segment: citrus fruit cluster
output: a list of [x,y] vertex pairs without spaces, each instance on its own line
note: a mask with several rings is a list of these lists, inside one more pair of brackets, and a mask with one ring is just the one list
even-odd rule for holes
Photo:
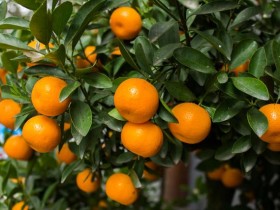
[[237,187],[243,182],[244,176],[240,169],[231,167],[228,165],[221,165],[221,166],[207,173],[207,177],[212,180],[219,181],[221,181],[224,186],[228,188],[235,188]]

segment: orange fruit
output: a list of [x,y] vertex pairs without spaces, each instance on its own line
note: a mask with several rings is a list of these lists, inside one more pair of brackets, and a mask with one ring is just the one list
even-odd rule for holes
[[244,72],[248,70],[249,65],[250,61],[249,60],[247,61],[246,62],[231,70],[235,75],[236,76],[238,76],[238,74]]
[[267,146],[268,149],[275,152],[280,152],[280,142],[278,143],[269,143]]
[[85,169],[77,174],[76,179],[76,183],[78,188],[83,191],[87,193],[91,193],[97,191],[97,190],[100,186],[100,180],[96,175],[94,178],[94,175],[90,169],[88,168]]
[[66,122],[64,124],[64,131],[66,131],[70,129],[71,125],[70,123]]
[[25,123],[23,127],[22,132],[23,137],[30,146],[32,148],[36,151],[42,153],[50,152],[51,151],[60,143],[61,137],[61,133],[60,128],[55,120],[47,117],[43,115],[38,115],[31,118]]
[[225,172],[226,169],[225,169],[224,165],[221,166],[211,171],[207,172],[207,177],[212,180],[218,181],[219,179],[220,181],[222,177],[224,172]]
[[230,168],[226,169],[221,178],[221,180],[224,186],[230,188],[234,188],[239,186],[242,182],[244,178],[243,174],[242,173],[239,169],[235,168]]
[[143,172],[143,178],[149,181],[154,181],[158,179],[159,179],[159,175],[161,172],[159,165],[158,165],[151,161],[149,161],[145,163],[145,167],[149,168],[153,173],[149,172],[151,171],[145,170]]
[[87,46],[84,50],[84,54],[86,58],[86,59],[83,58],[79,56],[77,56],[76,61],[76,66],[79,68],[86,68],[91,66],[95,63],[97,58],[97,54],[95,52],[94,54],[96,47],[94,46]]
[[125,148],[134,153],[140,156],[145,157],[151,157],[155,155],[160,151],[163,141],[163,135],[162,131],[160,127],[153,123],[148,121],[149,122],[142,123],[138,123],[126,122],[126,123],[122,129],[121,134],[121,141]]
[[10,136],[6,141],[3,148],[6,154],[11,158],[19,160],[29,160],[33,153],[33,151],[30,146],[29,146],[21,135],[12,135],[14,136]]
[[263,106],[258,110],[264,114],[268,121],[268,127],[266,131],[260,138],[262,140],[269,143],[280,143],[280,104],[268,104]]
[[140,14],[134,9],[130,7],[120,7],[116,9],[115,9],[111,15],[109,20],[110,26],[112,31],[115,35],[117,37],[124,40],[129,40],[134,38],[138,35],[142,28],[142,22]]
[[11,99],[5,99],[1,101],[0,102],[0,123],[4,125],[6,127],[12,130],[14,129],[16,119],[16,115],[20,113],[21,109],[21,108],[20,104],[16,102]]
[[32,90],[31,96],[31,100],[34,107],[39,113],[48,116],[56,116],[61,114],[65,112],[71,100],[70,97],[66,98],[64,101],[60,102],[59,97],[61,92],[63,88],[67,86],[67,83],[63,80],[52,76],[48,76],[40,79],[36,82]]
[[24,201],[20,201],[20,202],[14,204],[12,208],[12,210],[28,210],[29,209],[28,205],[26,205]]
[[130,205],[136,201],[138,196],[138,193],[131,179],[127,174],[121,173],[116,173],[112,175],[111,175],[106,182],[105,187],[105,191],[107,196],[111,199],[121,204],[126,205]]
[[111,55],[117,56],[121,56],[121,52],[119,47],[115,47],[111,53]]
[[147,81],[143,79],[137,78],[129,78],[121,83],[117,88],[114,95],[114,104],[119,113],[127,120],[134,123],[143,123],[148,121],[154,116],[157,111],[159,104],[159,98],[157,90],[152,84]]
[[7,71],[2,68],[0,68],[0,79],[3,85],[4,83],[4,86],[7,82],[6,81],[6,77]]
[[191,144],[195,144],[200,142],[204,140],[208,135],[210,131],[211,127],[211,120],[209,114],[205,109],[198,105],[193,103],[185,102],[186,103],[181,103],[175,106],[172,110],[172,112],[177,119],[179,123],[169,123],[168,126],[170,130],[174,137],[175,137],[179,140],[185,143]]
[[56,154],[57,158],[60,162],[65,162],[63,163],[69,164],[75,161],[77,158],[76,154],[73,153],[70,149],[68,143],[64,143],[62,147]]

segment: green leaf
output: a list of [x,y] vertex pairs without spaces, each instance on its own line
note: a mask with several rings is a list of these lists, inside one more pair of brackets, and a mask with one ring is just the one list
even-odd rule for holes
[[188,87],[181,82],[170,81],[166,81],[164,85],[169,93],[169,94],[175,98],[180,101],[184,101],[187,102],[196,100],[196,98],[194,94],[190,91]]
[[183,143],[180,141],[175,141],[174,140],[175,144],[171,144],[171,149],[172,153],[171,151],[170,156],[174,164],[178,164],[180,162],[183,152]]
[[172,20],[171,20],[167,22],[159,22],[154,24],[151,28],[148,36],[150,40],[152,43],[155,42],[161,37],[166,34],[166,32],[173,28],[175,25],[177,28],[178,24],[176,21]]
[[224,44],[218,38],[207,33],[205,33],[201,31],[194,29],[192,29],[193,31],[203,38],[208,42],[217,50],[221,53],[229,60],[231,59],[230,54],[231,56],[231,48],[229,48]]
[[267,67],[267,62],[266,53],[264,47],[261,47],[255,52],[250,61],[249,66],[249,72],[257,78],[259,78],[264,75],[265,69],[266,65]]
[[219,12],[223,11],[230,10],[237,8],[239,5],[237,3],[230,1],[214,1],[203,5],[193,12],[192,14],[195,15],[211,14],[212,13]]
[[232,57],[231,62],[229,68],[231,70],[235,68],[249,60],[253,55],[257,49],[258,47],[258,45],[256,41],[252,40],[246,40],[239,42],[234,48],[232,53]]
[[234,20],[230,26],[232,28],[241,23],[247,21],[252,17],[258,14],[262,11],[261,8],[262,7],[254,6],[252,7],[248,7],[243,10],[239,13],[237,15]]
[[247,113],[247,119],[250,126],[257,136],[260,137],[265,133],[268,127],[268,121],[264,114],[257,109],[255,108],[251,108]]
[[44,0],[15,0],[15,2],[16,2],[22,6],[27,8],[28,9],[32,10],[36,10],[41,4]]
[[91,21],[99,14],[99,12],[103,11],[104,7],[106,1],[102,0],[95,0],[93,1],[88,1],[79,8],[74,17],[66,35],[65,42],[64,42],[66,47],[71,41],[72,43],[72,48],[74,49],[78,41],[89,23]]
[[136,155],[128,151],[128,152],[121,153],[116,159],[116,164],[122,164],[127,163],[134,159],[136,156]]
[[63,102],[66,98],[70,97],[71,94],[79,87],[80,87],[81,83],[77,81],[73,81],[75,82],[72,82],[62,89],[62,90],[59,97],[60,102]]
[[275,40],[274,39],[272,46],[272,54],[273,58],[276,68],[277,73],[280,74],[280,58],[279,60],[280,54],[280,44]]
[[0,29],[25,29],[25,30],[29,29],[29,21],[26,20],[22,18],[16,17],[8,17],[6,18],[1,20],[0,23]]
[[30,103],[30,98],[27,96],[22,95],[18,94],[18,90],[17,92],[14,91],[12,86],[7,85],[3,85],[2,87],[1,85],[1,97],[3,98],[12,99],[18,102],[23,104],[27,104]]
[[174,51],[173,55],[178,62],[185,66],[189,67],[189,68],[202,73],[208,74],[216,72],[213,62],[205,55],[199,51],[195,49],[188,47],[181,47],[183,48],[179,48]]
[[66,54],[65,46],[64,45],[60,45],[58,49],[55,51],[49,53],[45,55],[45,58],[49,60],[53,63],[59,66],[64,66],[65,62]]
[[118,120],[122,121],[126,121],[127,120],[123,118],[116,108],[114,108],[107,114],[110,116]]
[[160,65],[163,61],[167,60],[172,57],[174,50],[180,47],[182,45],[178,43],[174,43],[176,44],[168,44],[160,48],[156,51],[155,52],[153,59],[153,65],[155,66]]
[[227,142],[227,143],[219,147],[216,151],[215,155],[215,159],[222,161],[230,160],[235,154],[230,151],[232,151],[232,147],[233,143],[231,140],[231,142]]
[[173,123],[177,123],[178,121],[174,115],[173,115],[171,110],[168,106],[164,101],[164,100],[160,98],[160,103],[161,101],[159,108],[159,114],[160,118],[166,121],[167,122]]
[[238,101],[233,99],[227,99],[225,100],[219,104],[214,114],[213,121],[215,123],[222,122],[230,119],[237,115],[240,111],[246,107],[246,103],[242,101]]
[[52,19],[51,15],[47,9],[47,1],[45,1],[35,12],[31,18],[29,27],[33,36],[40,42],[48,46],[52,33]]
[[[5,203],[0,203],[0,208],[1,210],[9,210],[9,207]],[[0,11],[1,12],[1,11]],[[1,14],[1,13],[0,14]]]
[[37,66],[33,66],[24,70],[24,73],[30,76],[53,76],[58,77],[64,79],[71,79],[68,75],[63,72],[60,68],[48,66],[46,65],[35,65]]
[[136,189],[137,188],[141,188],[142,186],[142,185],[138,176],[136,172],[132,169],[128,172],[131,174],[129,174]]
[[258,137],[256,135],[252,135],[251,140],[252,138],[252,145],[253,149],[256,153],[256,154],[260,155],[261,154],[267,149],[267,143],[263,141]]
[[118,44],[122,55],[128,64],[132,67],[137,70],[139,70],[139,68],[132,57],[131,53],[128,50],[125,46],[122,40],[118,39]]
[[4,19],[6,17],[7,9],[7,2],[6,1],[2,1],[0,4],[0,20]]
[[141,69],[151,75],[153,73],[151,69],[152,61],[154,54],[153,46],[151,44],[146,38],[142,36],[139,36],[135,39],[134,46],[136,60]]
[[93,72],[93,73],[86,75],[86,77],[84,78],[87,83],[92,86],[96,88],[111,88],[113,86],[112,82],[110,78],[104,74],[97,72]]
[[251,140],[250,136],[243,136],[241,137],[235,141],[232,147],[232,153],[243,153],[247,151],[251,148]]
[[28,46],[27,45],[27,44],[16,38],[9,34],[4,34],[0,33],[0,48],[5,49],[12,49],[26,51],[34,51],[34,49]]
[[70,106],[70,111],[71,123],[75,128],[82,136],[86,136],[90,129],[92,124],[92,113],[91,109],[88,104],[85,103],[80,101],[73,101]]
[[54,32],[58,37],[62,33],[65,28],[66,25],[71,15],[73,10],[73,6],[71,2],[67,1],[68,2],[64,2],[61,4],[53,11],[52,18],[53,23],[52,28]]
[[82,160],[77,160],[79,161],[74,161],[74,162],[68,165],[63,169],[61,177],[61,183],[65,183],[64,182],[67,178],[67,177],[71,175],[76,168],[81,164],[82,164]]
[[236,78],[231,78],[235,87],[239,90],[251,96],[261,100],[269,100],[269,93],[267,88],[265,84],[260,80],[255,78],[247,77],[234,77]]
[[165,46],[169,44],[180,43],[180,41],[179,26],[177,22],[175,24],[164,33],[160,36],[158,38],[157,42],[160,47],[161,47]]
[[45,204],[48,200],[53,194],[57,189],[55,188],[57,188],[59,184],[58,182],[53,182],[55,183],[50,184],[45,191],[42,199],[42,205],[44,206]]
[[251,171],[254,167],[256,164],[258,155],[257,157],[257,155],[253,150],[249,150],[249,151],[245,153],[242,157],[242,161],[241,159],[243,165],[244,171],[247,173]]
[[4,52],[3,52],[1,56],[2,64],[4,68],[5,69],[13,73],[16,73],[18,68],[18,64],[19,65],[17,61],[11,60],[17,56],[17,53],[14,51],[6,51]]

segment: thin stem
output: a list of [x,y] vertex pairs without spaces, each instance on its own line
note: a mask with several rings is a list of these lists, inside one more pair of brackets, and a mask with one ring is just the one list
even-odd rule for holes
[[181,19],[180,24],[184,32],[185,38],[185,42],[187,46],[189,45],[189,41],[190,39],[188,31],[188,28],[185,16],[186,11],[184,6],[183,8],[183,12],[181,9],[181,6],[179,2],[176,0],[176,5],[180,18]]

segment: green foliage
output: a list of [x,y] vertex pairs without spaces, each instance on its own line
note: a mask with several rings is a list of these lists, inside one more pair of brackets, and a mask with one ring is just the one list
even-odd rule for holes
[[[47,1],[15,0],[16,3],[30,10],[31,17],[7,17],[7,1],[0,2],[0,41],[1,67],[7,71],[7,84],[1,84],[1,97],[12,99],[22,104],[22,111],[16,118],[16,128],[22,128],[26,120],[37,114],[29,98],[35,82],[40,78],[46,76],[54,76],[65,80],[68,84],[60,93],[60,102],[71,96],[71,103],[69,108],[63,115],[54,117],[59,123],[62,131],[65,122],[70,122],[71,129],[63,133],[60,148],[65,141],[71,144],[71,150],[78,156],[78,160],[68,165],[58,163],[54,152],[46,154],[35,154],[30,161],[19,161],[8,159],[0,160],[0,209],[9,209],[16,201],[25,200],[32,209],[89,209],[97,205],[100,200],[106,200],[109,209],[173,209],[160,199],[153,203],[145,193],[140,193],[140,198],[133,206],[124,207],[108,199],[104,192],[104,184],[108,176],[118,170],[129,174],[138,188],[145,190],[149,182],[142,177],[146,162],[151,160],[163,167],[172,167],[180,162],[189,163],[189,153],[195,153],[201,161],[197,168],[203,172],[211,171],[224,163],[240,169],[247,175],[240,189],[240,206],[230,207],[235,189],[227,189],[215,182],[208,183],[208,179],[199,179],[196,184],[199,192],[190,192],[190,196],[186,198],[184,204],[189,204],[198,200],[203,193],[208,193],[209,209],[215,200],[212,190],[217,188],[224,196],[218,209],[251,209],[247,205],[250,201],[244,199],[247,191],[254,192],[255,203],[259,209],[278,209],[280,204],[274,201],[280,196],[275,186],[279,185],[279,152],[274,152],[267,149],[267,144],[260,139],[268,127],[268,120],[258,109],[264,105],[278,102],[279,98],[280,71],[279,16],[280,3],[273,1],[227,1],[139,0],[115,1],[111,0],[67,1]],[[125,121],[114,106],[114,92],[120,83],[130,77],[144,78],[155,86],[160,96],[160,105],[152,121],[160,126],[164,134],[164,141],[160,152],[153,157],[144,159],[126,150],[120,142],[120,132]],[[194,102],[205,108],[211,116],[212,128],[207,138],[201,143],[194,145],[183,143],[173,137],[168,128],[168,123],[178,121],[172,113],[171,108],[181,102]],[[134,39],[125,41],[116,38],[110,28],[109,21],[110,15],[114,9],[122,5],[133,6],[141,15],[143,22],[142,32]],[[92,195],[80,192],[75,185],[75,175],[86,166],[102,175],[102,188]],[[85,59],[84,48],[90,45],[96,46],[97,60],[86,67],[79,67],[77,63],[78,58]],[[34,38],[46,46],[46,50],[34,49],[26,45]],[[249,66],[244,73],[235,74],[233,69],[249,61]],[[10,178],[16,178],[25,176],[25,182],[12,183]],[[120,48],[121,55],[112,55],[113,49]],[[17,72],[20,65],[24,71]],[[37,65],[29,66],[35,60]],[[53,44],[54,48],[49,47],[49,43]],[[205,189],[206,185],[212,189]]]

